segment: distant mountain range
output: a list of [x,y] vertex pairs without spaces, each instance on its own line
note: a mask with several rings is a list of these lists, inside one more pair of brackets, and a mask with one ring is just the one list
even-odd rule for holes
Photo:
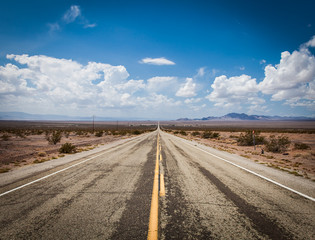
[[289,120],[300,121],[305,120],[303,121],[310,120],[314,122],[315,118],[305,117],[301,116],[295,117],[291,117],[283,116],[285,117],[279,116],[275,116],[255,115],[248,115],[244,113],[229,113],[229,114],[219,117],[215,117],[211,116],[207,117],[190,119],[188,118],[181,118],[176,120],[179,121],[211,121],[218,120],[229,121],[248,120],[256,120],[256,121],[260,120],[264,121],[281,120]]

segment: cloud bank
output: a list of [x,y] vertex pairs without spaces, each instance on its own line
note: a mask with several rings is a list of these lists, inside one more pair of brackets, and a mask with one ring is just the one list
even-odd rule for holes
[[[257,83],[256,79],[244,74],[240,76],[235,76],[228,78],[227,76],[223,75],[216,77],[212,85],[211,84],[212,91],[207,97],[210,101],[215,103],[215,106],[222,107],[230,107],[244,105],[251,105],[248,110],[252,110],[256,107],[265,108],[267,107],[262,105],[266,102],[261,96],[271,96],[271,101],[284,101],[284,103],[292,107],[296,107],[300,106],[315,110],[315,58],[308,49],[310,47],[315,47],[315,35],[311,40],[304,44],[302,44],[300,49],[292,52],[292,54],[287,51],[282,52],[279,64],[273,65],[269,64],[264,68],[265,75],[264,79],[259,83]],[[262,63],[266,63],[265,59]]]
[[[118,112],[127,109],[137,112],[143,112],[144,109],[162,109],[166,107],[179,106],[185,103],[176,100],[174,94],[180,87],[176,77],[164,77],[159,76],[151,78],[147,80],[139,80],[129,79],[129,74],[124,66],[113,66],[108,64],[93,62],[83,65],[70,59],[61,59],[40,55],[28,56],[30,55],[19,55],[9,54],[6,58],[18,64],[9,63],[4,66],[0,66],[0,105],[1,109],[17,109],[22,111],[31,112],[35,110],[38,112],[67,112],[67,113],[105,111],[109,110]],[[165,94],[168,90],[172,90],[167,95]]]
[[[293,107],[302,107],[311,111],[315,110],[315,58],[308,48],[313,47],[314,36],[310,41],[301,45],[300,49],[291,53],[287,51],[282,52],[279,63],[274,65],[269,64],[264,67],[265,76],[259,83],[256,78],[245,74],[230,77],[223,75],[215,77],[210,86],[203,86],[203,80],[208,82],[215,76],[205,68],[200,68],[192,78],[181,78],[174,76],[155,76],[148,79],[132,79],[125,67],[121,65],[115,66],[106,63],[90,62],[84,65],[70,59],[62,59],[41,55],[20,55],[8,54],[6,58],[12,62],[0,67],[0,110],[5,111],[22,111],[34,113],[60,113],[65,111],[69,114],[75,114],[79,113],[90,114],[98,113],[124,115],[128,112],[129,115],[138,116],[156,117],[161,113],[165,116],[175,116],[179,114],[185,115],[191,111],[202,113],[205,108],[223,111],[240,110],[249,112],[268,111],[269,100]],[[74,12],[69,18],[74,19],[78,13]]]

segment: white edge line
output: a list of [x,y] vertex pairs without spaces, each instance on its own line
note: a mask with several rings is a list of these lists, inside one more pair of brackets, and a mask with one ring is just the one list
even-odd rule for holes
[[[34,183],[38,182],[51,176],[55,175],[59,173],[67,170],[71,168],[79,165],[86,162],[91,160],[104,154],[105,154],[103,151],[102,153],[87,159],[83,161],[70,166],[55,172],[43,177],[33,181],[20,186],[5,192],[0,194],[0,197],[12,192],[16,191],[17,190],[25,187]],[[122,144],[126,143],[134,139],[137,139],[144,135],[140,135],[130,139],[127,139],[127,141],[117,145],[118,146]],[[110,148],[105,150],[106,152],[111,150]]]
[[104,152],[102,153],[97,155],[80,162],[65,168],[55,172],[43,177],[30,182],[15,188],[0,194],[0,197],[12,192],[16,191],[17,190],[25,187],[32,184],[40,181],[47,178],[57,174],[59,173],[67,170],[74,167],[91,160],[104,154]]
[[315,202],[315,198],[312,197],[302,193],[284,185],[266,177],[257,173],[253,171],[243,167],[230,161],[216,155],[206,151],[203,149],[201,149],[201,148],[191,144],[191,143],[186,140],[185,142],[184,139],[179,139],[189,145],[206,153],[215,157],[228,163],[241,169],[250,173],[263,179],[281,187],[299,195],[308,199],[314,202]]
[[[33,181],[20,186],[5,192],[0,194],[0,197],[12,192],[16,191],[17,190],[25,187],[32,184],[40,181],[47,178],[57,174],[61,172],[65,171],[71,168],[79,165],[86,162],[91,160],[104,154],[105,154],[103,151],[102,153],[87,159],[83,161],[70,166],[55,172],[43,177]],[[128,139],[126,142],[122,143],[123,144],[132,140],[134,139]],[[142,136],[138,136],[134,138],[135,139],[139,138]],[[106,152],[110,150],[112,149],[107,149],[105,150]]]

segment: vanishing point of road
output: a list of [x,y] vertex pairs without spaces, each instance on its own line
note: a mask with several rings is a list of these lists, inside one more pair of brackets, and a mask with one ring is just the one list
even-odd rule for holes
[[[106,146],[97,152],[72,155],[73,160],[58,166],[43,168],[35,172],[13,178],[14,172],[1,174],[0,179],[0,239],[174,239],[315,239],[315,182],[295,176],[250,161],[236,155],[223,152],[176,137],[158,129],[153,132]],[[45,165],[30,166],[35,169]]]

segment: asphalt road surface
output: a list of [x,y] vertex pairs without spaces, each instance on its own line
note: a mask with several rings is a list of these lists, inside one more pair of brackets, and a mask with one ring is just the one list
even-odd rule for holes
[[[159,229],[158,234],[160,239],[315,239],[315,183],[308,180],[257,164],[245,159],[190,142],[160,131],[160,141],[162,160],[160,164],[160,172],[164,173],[165,187],[165,197],[159,197]],[[80,157],[71,163],[29,176],[13,182],[0,185],[0,239],[147,239],[157,145],[157,131],[124,142],[88,156]],[[290,188],[289,190],[261,177],[271,179]],[[18,189],[15,188],[29,183],[30,184]],[[237,166],[245,167],[249,171],[243,169]],[[291,188],[299,193],[291,191]]]

